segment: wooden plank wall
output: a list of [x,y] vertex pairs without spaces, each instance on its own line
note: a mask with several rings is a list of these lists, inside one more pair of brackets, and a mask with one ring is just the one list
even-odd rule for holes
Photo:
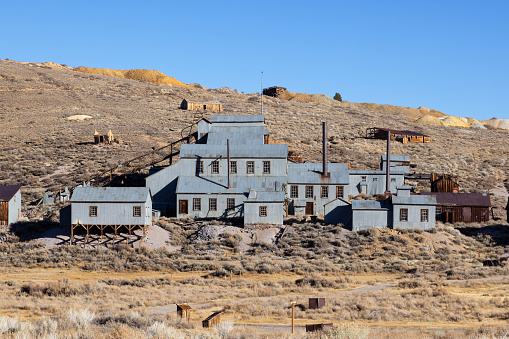
[[7,225],[8,221],[8,202],[0,202],[0,225]]

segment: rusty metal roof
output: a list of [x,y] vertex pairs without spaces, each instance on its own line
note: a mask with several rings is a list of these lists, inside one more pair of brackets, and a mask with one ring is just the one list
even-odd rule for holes
[[438,192],[421,192],[420,195],[432,195],[436,196],[437,204],[438,205],[463,206],[480,207],[491,207],[491,203],[489,194],[485,193],[460,193]]
[[398,130],[383,128],[377,127],[373,127],[375,128],[382,131],[389,132],[395,134],[401,135],[405,135],[424,136],[428,136],[421,133],[415,132],[414,131],[402,130],[403,131]]
[[20,185],[10,185],[6,186],[0,186],[0,201],[10,201],[15,194],[20,190],[22,186]]

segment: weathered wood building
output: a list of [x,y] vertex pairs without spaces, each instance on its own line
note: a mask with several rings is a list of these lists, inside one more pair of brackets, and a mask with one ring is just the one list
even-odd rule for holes
[[436,210],[436,220],[451,223],[462,222],[466,223],[473,222],[484,222],[489,221],[489,211],[491,207],[490,195],[486,193],[461,193],[439,192],[421,192],[420,195],[435,195],[437,203]]
[[455,181],[455,177],[448,175],[439,175],[435,173],[431,173],[430,184],[431,182],[431,192],[440,192],[459,193],[459,184]]
[[182,100],[180,107],[181,109],[190,110],[207,110],[222,111],[222,104],[218,101],[193,101],[185,99]]
[[0,186],[0,225],[9,225],[19,220],[21,216],[21,185],[11,185],[9,186]]
[[412,142],[413,143],[430,143],[430,137],[426,135],[417,132],[411,131],[406,130],[402,131],[391,129],[375,127],[371,127],[366,129],[366,137],[372,139],[378,139],[387,140],[387,133],[390,132],[391,140],[395,140],[404,143]]
[[190,316],[192,308],[187,304],[177,304],[177,314],[180,318],[185,319],[188,323],[190,320]]
[[221,314],[224,312],[222,311],[217,311],[202,321],[202,327],[205,328],[209,328],[213,327],[217,325],[221,322]]
[[286,91],[287,89],[283,87],[273,86],[272,87],[266,88],[263,89],[263,95],[265,95],[273,97],[277,97]]

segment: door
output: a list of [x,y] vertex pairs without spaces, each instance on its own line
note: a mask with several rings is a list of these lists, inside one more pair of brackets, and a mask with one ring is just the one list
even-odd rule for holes
[[471,222],[472,220],[472,212],[471,207],[463,207],[463,222]]
[[305,211],[306,215],[313,215],[313,202],[306,202],[306,207]]
[[179,214],[188,214],[188,200],[179,200]]

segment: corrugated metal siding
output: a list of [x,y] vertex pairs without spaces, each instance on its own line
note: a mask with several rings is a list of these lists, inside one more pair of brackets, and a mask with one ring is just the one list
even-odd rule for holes
[[[151,225],[151,214],[152,204],[150,200],[148,200],[144,203],[107,203],[101,202],[72,202],[71,207],[71,220],[72,224],[97,225]],[[141,217],[133,217],[133,207],[137,206],[141,207]],[[97,217],[90,217],[90,206],[97,206]],[[147,210],[149,211],[149,215],[147,215]]]

